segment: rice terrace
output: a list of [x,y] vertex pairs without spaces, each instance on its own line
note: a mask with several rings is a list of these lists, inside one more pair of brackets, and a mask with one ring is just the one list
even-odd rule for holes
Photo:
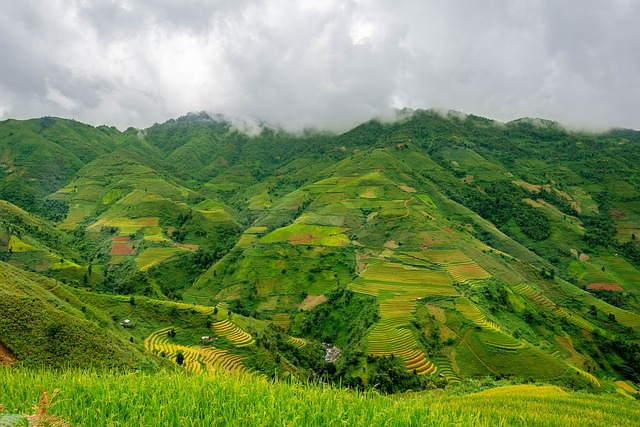
[[[580,130],[549,120],[525,118],[504,122],[454,111],[400,109],[343,130],[296,128],[199,112],[140,128],[95,125],[54,117],[0,121],[0,427],[53,426],[639,426],[640,418],[640,132],[632,129]],[[342,74],[351,58],[379,54],[366,20],[353,27],[354,44],[342,54],[346,66],[329,67],[327,74]],[[149,9],[128,21],[142,26],[187,17],[201,10],[183,5],[160,18]],[[247,62],[227,52],[219,56],[245,64],[237,79],[276,72],[260,65],[262,54]],[[108,62],[87,55],[88,69],[136,60],[113,44]],[[46,100],[72,108],[77,102],[47,79]],[[337,37],[328,20],[321,38],[299,41],[319,48]],[[304,60],[320,73],[333,56],[313,54]],[[65,15],[65,25],[91,15],[84,3]],[[296,13],[292,4],[282,32],[317,9]],[[167,56],[178,69],[195,52],[185,48],[183,55]],[[365,77],[326,84],[335,93]],[[245,33],[260,52],[271,39]],[[212,73],[221,86],[237,89],[224,73]],[[114,82],[99,79],[91,82],[107,93]],[[391,64],[376,63],[363,74],[376,74]],[[304,71],[287,76],[291,84],[306,79]],[[201,37],[185,28],[184,39],[196,43]],[[143,87],[127,93],[143,98],[152,92]],[[177,108],[158,95],[150,104]],[[218,34],[201,38],[224,44],[230,42]],[[206,21],[207,25],[234,24],[225,19]],[[387,37],[405,37],[400,25]],[[271,84],[255,86],[268,94],[275,90]],[[6,72],[23,62],[7,60]],[[136,80],[124,72],[115,81]],[[452,75],[461,84],[473,76]],[[286,58],[294,58],[298,51],[284,49]],[[106,38],[103,29],[86,37]],[[284,84],[276,95],[288,100]],[[251,20],[256,11],[236,15]],[[239,106],[256,101],[247,95]],[[164,63],[161,75],[174,69]],[[346,9],[359,10],[361,1]]]

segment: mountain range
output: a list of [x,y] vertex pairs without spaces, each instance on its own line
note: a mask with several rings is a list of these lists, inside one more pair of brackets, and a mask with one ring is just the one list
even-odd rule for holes
[[570,130],[553,121],[526,118],[504,123],[472,115],[428,110],[401,110],[396,121],[371,120],[341,134],[309,129],[295,133],[261,123],[249,133],[223,116],[195,113],[144,129],[119,129],[51,117],[0,121],[0,357],[3,363],[30,366],[103,366],[154,371],[178,366],[191,371],[244,371],[253,376],[314,378],[358,388],[376,386],[387,393],[436,386],[487,376],[554,383],[572,388],[615,389],[631,394],[632,382],[640,382],[640,168],[640,132],[623,128],[596,133]]

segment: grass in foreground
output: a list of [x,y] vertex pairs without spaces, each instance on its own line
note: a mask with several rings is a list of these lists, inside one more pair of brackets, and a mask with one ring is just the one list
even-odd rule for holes
[[124,373],[85,371],[58,372],[1,368],[0,373],[0,401],[9,412],[30,413],[32,404],[38,402],[40,394],[39,384],[46,390],[61,389],[58,401],[49,406],[49,414],[61,417],[72,426],[233,426],[237,425],[258,426],[298,425],[303,426],[409,426],[413,425],[430,426],[468,425],[473,426],[565,426],[569,425],[592,426],[640,426],[640,403],[632,399],[607,395],[567,393],[556,387],[510,386],[462,396],[411,394],[388,397],[369,392],[361,393],[328,387],[278,382],[274,383],[245,376],[207,375]]

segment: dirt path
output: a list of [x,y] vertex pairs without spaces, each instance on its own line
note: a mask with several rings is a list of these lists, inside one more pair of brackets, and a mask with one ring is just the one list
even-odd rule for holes
[[414,199],[413,195],[412,197],[406,200],[405,199],[403,204],[405,209],[405,214],[401,215],[402,216],[387,219],[387,221],[400,219],[405,218],[409,215],[409,207],[406,205]]

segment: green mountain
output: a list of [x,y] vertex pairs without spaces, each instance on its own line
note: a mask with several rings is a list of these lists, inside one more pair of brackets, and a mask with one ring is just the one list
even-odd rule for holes
[[[134,338],[157,363],[178,358],[188,370],[245,370],[256,375],[313,376],[355,387],[372,387],[393,392],[487,376],[539,380],[576,388],[615,389],[615,380],[640,381],[640,251],[636,237],[640,231],[640,132],[620,129],[600,133],[572,132],[553,122],[531,118],[502,123],[471,115],[402,110],[394,122],[369,121],[341,135],[311,130],[295,134],[261,123],[248,134],[223,117],[195,113],[142,130],[93,127],[55,118],[0,123],[1,178],[0,256],[11,265],[56,279],[87,307],[99,312],[118,336]],[[118,325],[124,316],[137,325],[134,329]],[[325,362],[321,343],[334,346]],[[21,360],[21,354],[0,335],[0,340]]]

